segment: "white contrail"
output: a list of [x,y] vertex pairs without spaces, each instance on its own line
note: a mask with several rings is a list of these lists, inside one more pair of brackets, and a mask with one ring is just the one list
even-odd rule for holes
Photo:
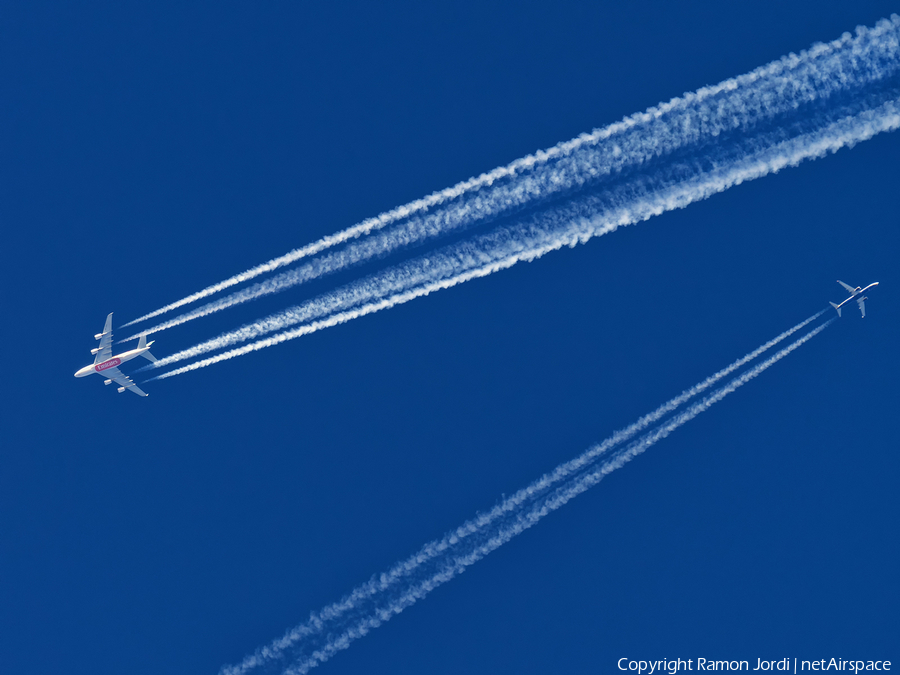
[[[475,224],[482,223],[575,190],[598,187],[620,175],[646,170],[647,165],[690,147],[701,147],[723,136],[763,125],[780,115],[802,113],[804,107],[878,83],[895,74],[898,66],[897,36],[900,18],[880,21],[874,29],[859,28],[855,37],[848,33],[827,45],[818,44],[798,55],[792,54],[744,75],[683,96],[612,125],[535,154],[389,212],[273,260],[135,320],[126,325],[148,319],[358,237],[392,225],[385,232],[359,241],[282,275],[143,332],[155,332],[261,296],[277,292],[403,247]],[[705,158],[715,164],[715,153]]]
[[[356,589],[339,602],[311,615],[309,621],[289,631],[284,637],[261,649],[237,665],[223,668],[222,675],[242,675],[261,667],[269,669],[290,660],[283,673],[303,674],[421,599],[436,587],[448,581],[497,548],[532,526],[545,516],[596,484],[606,475],[619,468],[805,343],[832,323],[831,319],[640,438],[608,456],[607,451],[614,445],[620,445],[650,424],[649,419],[658,412],[657,419],[673,409],[670,405],[679,400],[684,401],[700,393],[714,381],[744,364],[764,346],[699,384],[602,444],[594,447],[504,501],[487,514],[478,516],[442,539],[429,543],[415,555]],[[791,330],[797,330],[822,312]]]
[[[709,170],[692,180],[652,191],[649,195],[638,194],[633,202],[610,212],[590,215],[600,197],[589,197],[538,215],[532,222],[517,225],[455,245],[346,288],[261,320],[237,330],[160,360],[154,365],[160,367],[304,322],[309,323],[167,372],[153,379],[162,379],[198,369],[272,346],[385,309],[507,268],[521,261],[531,261],[551,251],[585,242],[592,238],[676,208],[681,208],[742,182],[766,175],[870,138],[879,132],[900,128],[900,105],[892,101],[875,108],[832,123],[819,130],[774,145],[730,164]],[[355,304],[371,297],[371,301],[343,311],[337,311],[343,304]],[[423,282],[420,274],[409,270],[423,270],[435,280]],[[330,313],[326,318],[315,318]]]
[[[614,433],[611,437],[574,459],[559,466],[553,471],[508,498],[488,512],[477,516],[441,539],[426,546],[415,556],[357,588],[340,603],[319,614],[320,618],[333,619],[378,593],[382,593],[448,549],[451,545],[482,530],[501,518],[517,510],[528,500],[532,500],[584,468],[600,455],[630,439],[666,415],[767,351],[821,316],[827,310],[822,310],[737,360],[700,383],[684,391],[627,427]],[[281,651],[308,634],[308,630],[299,627],[271,646],[261,650],[270,658],[275,645]]]

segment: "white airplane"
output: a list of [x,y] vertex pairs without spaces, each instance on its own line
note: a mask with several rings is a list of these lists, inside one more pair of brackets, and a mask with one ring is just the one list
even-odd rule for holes
[[158,361],[149,351],[150,346],[153,342],[147,343],[145,334],[140,337],[137,348],[116,356],[112,355],[112,312],[107,317],[103,332],[94,336],[100,343],[100,347],[90,350],[95,357],[94,363],[78,370],[75,374],[76,378],[84,377],[94,373],[103,375],[107,378],[104,382],[105,386],[111,384],[113,381],[120,385],[117,392],[122,393],[127,389],[141,396],[148,396],[125,375],[118,369],[119,365],[138,356],[142,356],[152,362]]
[[855,300],[857,302],[863,318],[866,316],[864,300],[868,299],[864,294],[870,289],[879,284],[879,282],[875,282],[864,288],[858,287],[854,288],[839,280],[837,282],[847,290],[852,295],[839,304],[830,303],[836,310],[840,318],[841,314],[841,307],[851,300]]

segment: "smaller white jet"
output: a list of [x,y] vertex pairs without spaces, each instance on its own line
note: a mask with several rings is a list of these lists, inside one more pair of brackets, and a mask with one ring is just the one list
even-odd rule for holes
[[868,299],[864,294],[880,282],[875,282],[863,288],[859,287],[854,288],[839,280],[836,282],[842,286],[850,293],[850,297],[839,304],[833,303],[829,303],[834,307],[837,312],[839,317],[841,316],[841,308],[847,303],[852,300],[856,300],[863,318],[866,316],[864,300]]
[[141,356],[154,363],[158,360],[148,351],[153,342],[147,343],[145,334],[140,337],[137,348],[115,356],[112,353],[112,313],[110,313],[106,320],[103,332],[94,336],[100,343],[99,347],[90,351],[95,357],[94,363],[78,370],[75,374],[76,378],[84,377],[94,373],[102,375],[107,378],[104,383],[108,385],[115,381],[119,386],[118,392],[122,393],[128,389],[141,396],[148,396],[125,375],[118,369],[119,365],[136,357]]

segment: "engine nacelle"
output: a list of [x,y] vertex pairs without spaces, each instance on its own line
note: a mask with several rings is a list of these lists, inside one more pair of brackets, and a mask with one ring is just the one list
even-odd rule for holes
[[108,385],[112,383],[112,380],[110,379],[108,379],[104,381],[104,385]]
[[100,350],[101,352],[101,348],[94,348],[96,349],[92,349],[90,353],[93,355],[96,355]]
[[117,393],[123,393],[126,389],[126,387],[119,387],[117,391],[119,392]]
[[98,340],[103,336],[103,333],[99,334],[95,334],[95,339]]

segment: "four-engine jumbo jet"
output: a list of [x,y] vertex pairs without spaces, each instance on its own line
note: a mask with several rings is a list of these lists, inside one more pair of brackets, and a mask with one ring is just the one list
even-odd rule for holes
[[148,351],[153,342],[147,343],[145,334],[140,337],[137,348],[116,356],[112,356],[112,312],[107,317],[103,332],[94,336],[100,343],[99,347],[90,351],[95,357],[94,363],[78,370],[75,374],[76,379],[96,373],[106,377],[104,384],[110,385],[113,381],[120,385],[117,392],[122,393],[127,389],[141,396],[148,396],[118,369],[119,365],[140,355],[154,363],[158,360]]
[[863,318],[866,316],[864,300],[868,299],[864,294],[870,289],[879,284],[879,282],[875,282],[864,288],[858,287],[854,288],[839,280],[837,282],[847,290],[852,295],[839,304],[829,303],[834,307],[837,312],[839,317],[841,316],[841,307],[851,300],[855,300],[857,302]]

